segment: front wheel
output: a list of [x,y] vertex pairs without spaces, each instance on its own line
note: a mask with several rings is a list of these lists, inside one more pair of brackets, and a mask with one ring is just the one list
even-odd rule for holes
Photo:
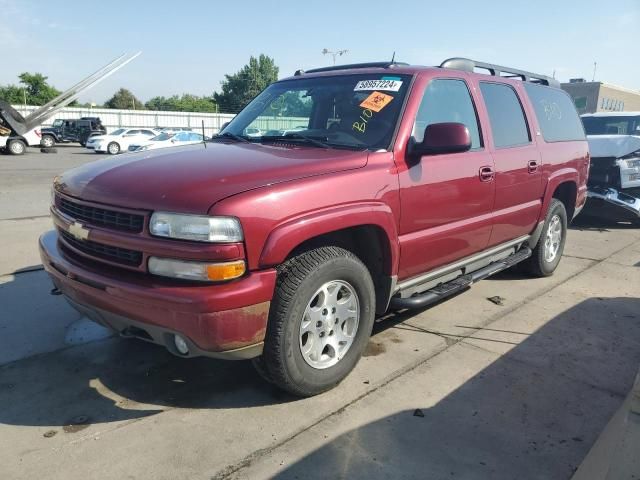
[[374,323],[375,305],[375,290],[368,268],[352,252],[336,247],[322,247],[301,254],[290,259],[280,267],[274,298],[272,302],[263,355],[261,361],[262,375],[281,388],[299,396],[312,396],[331,389],[346,377],[358,362],[366,346]]
[[116,142],[112,142],[108,144],[107,149],[107,150],[109,154],[114,155],[118,154],[120,151],[120,145]]
[[41,146],[44,148],[50,148],[54,146],[55,144],[55,140],[53,136],[49,135],[44,135],[41,140]]
[[13,139],[15,140],[11,140],[8,144],[8,150],[11,154],[16,155],[21,155],[25,153],[26,147],[25,143],[22,140],[18,139]]
[[536,245],[533,250],[532,256],[527,260],[527,269],[533,276],[540,277],[544,277],[552,275],[560,262],[566,240],[568,220],[565,207],[563,203],[556,199],[552,199],[549,208],[544,224],[542,233]]

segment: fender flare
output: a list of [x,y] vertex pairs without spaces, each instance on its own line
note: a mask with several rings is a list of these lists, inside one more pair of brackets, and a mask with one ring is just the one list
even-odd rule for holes
[[379,202],[365,202],[354,204],[342,205],[302,215],[289,220],[275,227],[268,236],[261,253],[259,261],[260,268],[266,268],[281,264],[296,247],[308,240],[322,235],[352,227],[372,226],[381,228],[387,237],[389,248],[389,264],[385,270],[390,269],[389,275],[397,275],[399,260],[399,247],[396,220],[395,216],[389,205]]
[[56,143],[61,143],[61,139],[60,137],[57,133],[51,132],[41,132],[41,136],[43,137],[46,135],[52,136],[54,139]]
[[576,191],[578,194],[579,177],[579,173],[576,169],[568,168],[564,168],[556,171],[551,174],[547,182],[544,194],[542,207],[540,214],[539,221],[544,221],[554,192],[560,184],[568,182],[574,183],[576,187]]

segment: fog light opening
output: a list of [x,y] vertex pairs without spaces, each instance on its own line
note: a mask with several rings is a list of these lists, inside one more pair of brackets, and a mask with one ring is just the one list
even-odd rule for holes
[[179,335],[174,335],[174,344],[178,352],[183,355],[187,355],[189,352],[189,348],[187,343],[185,339]]

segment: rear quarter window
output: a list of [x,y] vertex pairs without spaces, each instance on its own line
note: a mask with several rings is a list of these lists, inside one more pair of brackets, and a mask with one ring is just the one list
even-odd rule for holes
[[525,83],[525,89],[533,106],[541,131],[543,137],[546,142],[555,142],[585,140],[585,135],[583,127],[573,102],[567,93],[558,89],[530,83]]

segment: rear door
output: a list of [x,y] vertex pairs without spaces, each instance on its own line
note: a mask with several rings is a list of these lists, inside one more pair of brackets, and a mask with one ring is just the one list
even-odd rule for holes
[[404,164],[400,163],[399,174],[401,202],[400,237],[401,253],[399,279],[409,278],[486,249],[491,231],[491,215],[494,199],[493,160],[484,143],[473,98],[465,77],[451,78],[449,71],[446,76],[431,78],[425,87],[418,83],[414,88],[424,88],[413,126],[413,141],[422,141],[425,129],[431,123],[456,122],[466,124],[472,140],[472,148],[467,152],[424,156],[420,159],[404,159]]
[[493,228],[488,246],[494,246],[530,233],[537,223],[542,203],[543,192],[541,159],[521,98],[522,92],[520,86],[488,81],[479,81],[479,87],[489,119],[490,141],[490,148],[495,167],[495,201],[493,215]]

